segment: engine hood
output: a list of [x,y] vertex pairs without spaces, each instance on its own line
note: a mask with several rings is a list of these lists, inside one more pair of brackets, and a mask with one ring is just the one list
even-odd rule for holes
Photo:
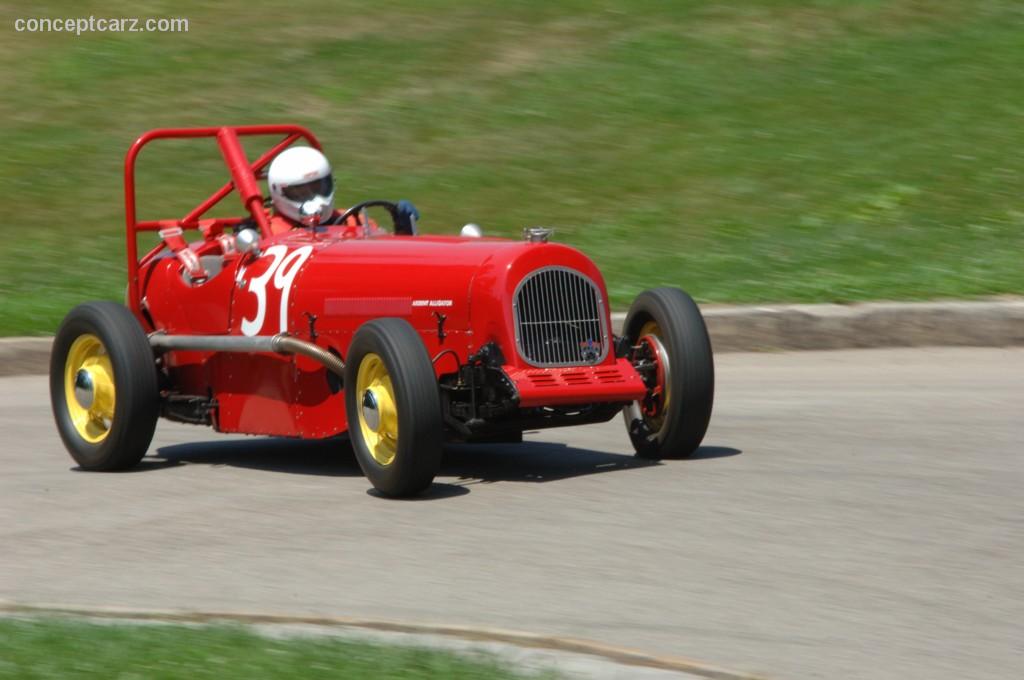
[[607,300],[605,285],[596,266],[589,258],[571,247],[554,243],[536,243],[503,239],[430,236],[404,237],[385,236],[361,239],[315,239],[300,234],[285,240],[295,246],[312,243],[315,249],[296,279],[293,296],[295,314],[316,314],[320,330],[344,332],[367,319],[382,316],[403,316],[423,332],[435,329],[442,314],[447,332],[464,332],[474,337],[468,341],[477,347],[491,340],[508,345],[512,323],[511,300],[517,285],[524,275],[540,267],[559,266],[577,270],[594,280]]

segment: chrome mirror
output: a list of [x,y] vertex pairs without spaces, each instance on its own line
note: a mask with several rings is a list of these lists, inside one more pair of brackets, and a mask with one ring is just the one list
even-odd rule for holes
[[461,228],[460,234],[462,237],[479,238],[483,236],[481,227],[474,223],[468,223]]

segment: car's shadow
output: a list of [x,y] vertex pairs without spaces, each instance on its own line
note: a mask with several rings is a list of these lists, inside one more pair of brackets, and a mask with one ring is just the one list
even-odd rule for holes
[[[562,443],[526,441],[520,444],[454,444],[446,447],[444,461],[441,468],[440,476],[453,476],[462,482],[473,483],[502,482],[550,482],[579,476],[663,465],[661,461],[648,460],[629,455],[604,452],[576,447]],[[689,460],[724,457],[742,453],[737,449],[718,447],[701,447]]]
[[[483,483],[506,482],[550,482],[579,476],[649,467],[664,464],[623,454],[603,452],[556,443],[528,441],[518,444],[454,444],[446,446],[438,480],[455,479],[452,483],[438,482],[422,498],[441,498],[468,493],[466,486]],[[210,441],[163,446],[136,466],[135,471],[149,471],[174,468],[183,465],[227,466],[283,473],[328,476],[362,476],[349,442],[344,438],[316,441],[256,437],[245,439]],[[727,447],[704,446],[688,460],[699,460],[738,455],[742,451]]]
[[362,476],[348,441],[342,438],[322,440],[304,440],[281,438],[252,437],[243,439],[201,441],[162,446],[152,455],[148,456],[134,469],[139,471],[171,468],[187,464],[234,467],[285,473],[330,476]]

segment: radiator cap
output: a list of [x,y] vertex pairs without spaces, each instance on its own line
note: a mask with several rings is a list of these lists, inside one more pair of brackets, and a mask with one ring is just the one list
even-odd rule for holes
[[532,243],[544,243],[548,242],[550,237],[555,230],[551,228],[535,226],[536,227],[528,227],[524,228],[523,233],[524,239]]

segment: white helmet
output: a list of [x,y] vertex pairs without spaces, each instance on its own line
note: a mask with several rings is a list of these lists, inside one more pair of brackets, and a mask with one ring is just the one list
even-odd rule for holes
[[270,165],[267,176],[273,206],[281,214],[306,226],[316,226],[330,218],[334,209],[334,189],[331,167],[325,156],[315,148],[299,146],[288,148],[276,156]]

